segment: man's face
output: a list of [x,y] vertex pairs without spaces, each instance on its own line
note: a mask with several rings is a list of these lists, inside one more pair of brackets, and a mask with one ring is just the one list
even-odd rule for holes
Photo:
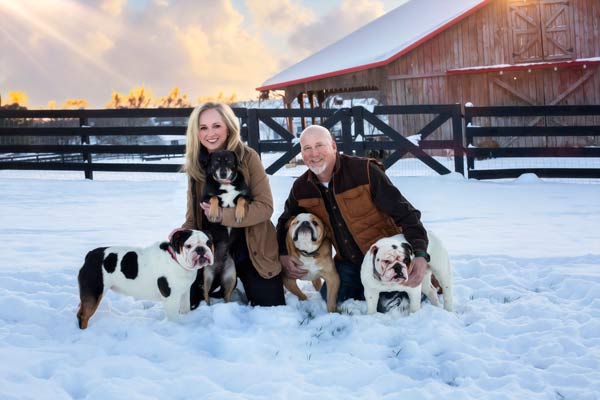
[[328,131],[315,129],[305,131],[300,139],[302,159],[309,169],[318,176],[327,170],[330,171],[335,163],[337,150],[336,145]]

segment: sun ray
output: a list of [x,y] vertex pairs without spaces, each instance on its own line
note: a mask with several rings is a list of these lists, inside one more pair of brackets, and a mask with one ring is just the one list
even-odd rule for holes
[[[10,19],[16,21],[44,35],[45,38],[51,38],[54,42],[59,44],[68,51],[76,55],[79,59],[83,60],[95,68],[107,73],[120,83],[126,85],[131,85],[130,80],[113,68],[106,62],[91,54],[85,48],[50,24],[42,18],[43,7],[47,7],[47,3],[42,4],[37,2],[18,2],[0,1],[0,14],[7,14]],[[63,13],[68,13],[69,19],[77,21],[94,21],[102,19],[98,12],[93,11],[72,0],[60,0],[53,3],[63,11]],[[27,53],[27,49],[24,49],[24,44],[17,47],[22,52]],[[9,35],[12,40],[14,43],[14,39]],[[98,26],[107,26],[105,25],[95,25]]]

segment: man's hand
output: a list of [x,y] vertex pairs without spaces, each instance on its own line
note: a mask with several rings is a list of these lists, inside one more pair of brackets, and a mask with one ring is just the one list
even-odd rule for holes
[[288,277],[294,279],[299,279],[303,277],[308,271],[299,267],[303,265],[303,262],[295,256],[287,255],[280,255],[280,262],[284,270],[284,274]]
[[415,257],[409,268],[409,275],[408,279],[405,284],[405,285],[413,288],[421,285],[423,279],[428,265],[427,260],[423,257]]

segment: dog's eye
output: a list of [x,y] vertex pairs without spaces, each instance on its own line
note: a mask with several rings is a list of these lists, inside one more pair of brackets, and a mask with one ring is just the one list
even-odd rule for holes
[[190,244],[186,244],[183,246],[187,249],[190,249],[192,246]]

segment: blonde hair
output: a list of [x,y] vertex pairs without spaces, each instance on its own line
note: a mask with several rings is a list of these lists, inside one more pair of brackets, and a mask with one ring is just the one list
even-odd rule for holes
[[205,182],[205,172],[200,165],[199,158],[202,146],[198,135],[199,129],[199,117],[206,110],[213,109],[219,112],[227,128],[226,150],[235,152],[241,161],[245,152],[245,146],[240,137],[240,128],[238,119],[229,105],[222,103],[212,102],[208,102],[194,108],[188,120],[186,136],[186,161],[181,171],[184,171],[194,179],[199,182]]

